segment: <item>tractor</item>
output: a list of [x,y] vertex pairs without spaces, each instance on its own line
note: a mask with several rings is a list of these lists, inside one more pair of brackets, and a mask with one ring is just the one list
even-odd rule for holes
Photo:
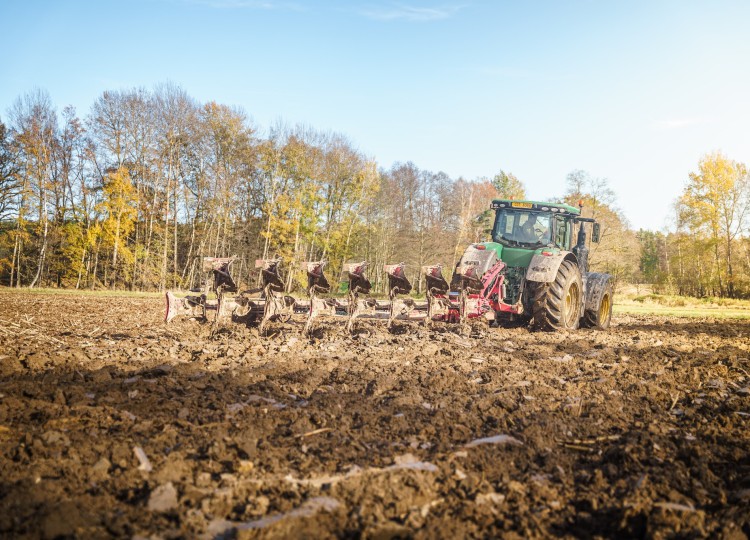
[[[613,279],[610,274],[589,272],[585,224],[592,224],[592,242],[600,242],[600,226],[594,219],[581,217],[581,209],[566,204],[513,200],[493,200],[491,206],[495,213],[491,235],[492,241],[477,243],[468,246],[454,271],[450,289],[459,293],[458,313],[461,318],[483,316],[493,319],[500,325],[511,323],[531,323],[532,327],[541,330],[565,330],[586,327],[605,329],[609,327],[612,313]],[[436,295],[445,299],[445,290],[439,290]],[[572,243],[576,227],[578,226],[576,242]]]

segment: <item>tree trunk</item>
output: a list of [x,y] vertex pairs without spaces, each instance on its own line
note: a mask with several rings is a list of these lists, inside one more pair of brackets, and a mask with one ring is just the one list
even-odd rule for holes
[[[122,209],[119,209],[117,214],[115,236],[113,249],[112,268],[112,287],[116,289],[117,273],[118,253],[119,249],[120,231],[121,217],[122,213]],[[105,281],[105,287],[107,287],[106,279]]]
[[140,236],[140,181],[136,185],[136,201],[137,209],[136,216],[135,233],[133,254],[132,273],[130,281],[130,290],[133,291],[135,290],[138,273],[138,248]]
[[150,210],[148,231],[146,239],[146,245],[142,268],[141,284],[144,289],[146,288],[146,280],[148,269],[148,262],[150,255],[150,250],[153,233],[153,225],[157,199],[157,191],[155,188],[154,191]]
[[169,232],[168,228],[169,222],[169,196],[171,185],[172,161],[171,149],[170,152],[168,170],[166,180],[166,185],[165,194],[166,198],[165,211],[164,233],[163,240],[163,251],[159,291],[164,291],[166,288],[167,270],[169,238]]
[[173,196],[174,205],[173,208],[174,213],[173,234],[173,267],[172,272],[173,276],[172,287],[176,287],[176,281],[178,273],[178,264],[177,260],[178,256],[178,233],[177,228],[178,224],[177,197],[177,182],[175,178]]
[[43,233],[42,244],[39,255],[36,274],[29,286],[29,288],[34,288],[40,280],[46,257],[46,251],[48,240],[48,222],[46,208],[46,197],[42,196],[41,208],[42,208],[40,217],[43,221]]
[[732,257],[731,238],[727,237],[727,285],[728,295],[731,299],[735,297],[734,285],[734,281],[732,261]]

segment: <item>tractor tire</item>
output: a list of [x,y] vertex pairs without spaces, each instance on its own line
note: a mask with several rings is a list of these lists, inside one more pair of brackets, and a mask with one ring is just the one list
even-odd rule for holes
[[583,292],[582,280],[579,268],[574,262],[566,260],[561,263],[555,280],[550,283],[535,283],[531,291],[533,300],[532,307],[533,316],[532,327],[537,330],[553,331],[578,329],[581,315],[581,303]]
[[603,330],[609,328],[611,322],[613,301],[613,290],[612,283],[608,281],[605,286],[597,306],[585,310],[582,322],[584,327]]

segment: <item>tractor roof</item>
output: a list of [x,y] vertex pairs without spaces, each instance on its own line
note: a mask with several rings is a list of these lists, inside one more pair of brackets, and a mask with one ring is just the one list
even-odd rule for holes
[[549,211],[554,208],[556,212],[578,216],[580,215],[580,209],[566,204],[524,200],[500,199],[496,199],[492,201],[491,209],[506,208],[511,208],[526,209],[540,211]]

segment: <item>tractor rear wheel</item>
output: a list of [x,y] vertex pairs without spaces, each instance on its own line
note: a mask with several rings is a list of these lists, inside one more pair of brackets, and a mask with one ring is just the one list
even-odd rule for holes
[[577,329],[579,325],[583,289],[581,275],[578,267],[574,262],[565,260],[561,263],[555,280],[550,283],[535,283],[532,290],[533,298],[532,310],[534,315],[532,325],[535,329],[552,331]]
[[584,326],[597,329],[607,329],[610,325],[612,313],[613,300],[613,288],[611,282],[607,282],[598,304],[595,308],[586,309],[584,313],[583,322]]

